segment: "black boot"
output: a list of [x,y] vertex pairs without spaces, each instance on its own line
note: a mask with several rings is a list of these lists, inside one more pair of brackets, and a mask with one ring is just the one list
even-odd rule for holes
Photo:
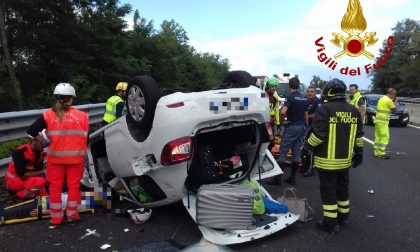
[[329,225],[324,222],[325,221],[318,221],[316,224],[317,228],[318,228],[324,231],[329,233],[334,234],[339,232],[339,226],[337,225]]
[[282,184],[282,175],[280,174],[281,175],[277,175],[271,178],[270,180],[266,181],[266,184],[270,185],[281,186]]
[[291,168],[291,172],[288,178],[284,180],[287,183],[291,185],[295,185],[296,183],[295,177],[298,169],[299,169],[299,163],[295,162],[293,162]]

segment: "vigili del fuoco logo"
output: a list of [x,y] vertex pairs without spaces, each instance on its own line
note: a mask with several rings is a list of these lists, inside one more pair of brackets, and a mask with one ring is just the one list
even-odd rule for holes
[[341,28],[345,35],[343,33],[333,32],[330,42],[336,47],[342,49],[331,58],[324,53],[325,47],[322,41],[323,37],[318,38],[315,42],[316,47],[317,45],[318,60],[332,70],[339,69],[341,75],[360,76],[363,70],[367,75],[372,68],[378,69],[386,62],[389,55],[391,55],[394,42],[394,36],[389,36],[387,40],[387,45],[382,56],[372,65],[371,63],[367,64],[363,67],[358,67],[350,70],[348,66],[337,68],[339,64],[338,60],[344,56],[355,57],[364,56],[370,60],[374,60],[374,55],[366,48],[375,45],[378,40],[376,37],[376,32],[372,31],[365,32],[367,26],[367,22],[363,14],[363,9],[359,1],[360,0],[349,0],[347,8],[341,22]]

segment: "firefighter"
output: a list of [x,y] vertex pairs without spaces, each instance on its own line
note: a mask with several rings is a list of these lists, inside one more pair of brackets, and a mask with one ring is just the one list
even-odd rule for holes
[[79,188],[79,184],[84,172],[84,162],[87,148],[88,132],[89,125],[87,114],[71,106],[76,95],[74,87],[68,83],[60,83],[55,87],[54,92],[55,101],[52,108],[44,112],[28,129],[28,134],[42,142],[43,136],[36,133],[42,131],[45,127],[47,136],[50,141],[47,151],[47,180],[50,185],[50,212],[52,225],[56,226],[60,226],[63,221],[62,201],[61,197],[64,178],[66,178],[68,193],[68,199],[66,205],[66,216],[68,222],[76,222],[80,220],[77,208],[81,201],[81,193]]
[[362,95],[358,89],[358,85],[356,84],[350,84],[349,87],[350,100],[349,103],[357,108],[359,111],[363,120],[363,122],[365,121],[366,105],[366,98]]
[[5,178],[7,189],[13,193],[17,197],[23,199],[30,199],[39,196],[46,196],[47,192],[45,188],[46,182],[44,170],[43,166],[44,156],[42,141],[36,138],[30,138],[27,144],[23,144],[13,151],[11,160],[5,175]]
[[318,169],[320,185],[320,190],[324,216],[323,220],[317,223],[317,226],[323,230],[332,233],[337,233],[340,225],[344,226],[348,224],[349,208],[349,194],[348,190],[349,180],[349,168],[359,166],[363,160],[363,133],[362,129],[363,125],[360,113],[355,107],[347,103],[345,98],[346,86],[342,81],[334,78],[328,82],[323,91],[323,95],[328,102],[319,107],[313,119],[310,136],[305,142],[304,148],[313,152],[314,158],[314,167]]
[[125,106],[125,104],[124,100],[126,96],[126,92],[128,84],[125,82],[119,82],[116,87],[116,90],[117,94],[111,97],[107,100],[105,113],[104,113],[102,125],[106,125],[110,123],[123,115],[123,111]]
[[396,102],[396,90],[392,88],[387,89],[387,94],[380,98],[377,105],[377,109],[375,119],[374,121],[375,125],[375,134],[374,153],[375,157],[385,159],[389,159],[390,157],[386,155],[385,151],[387,146],[389,142],[389,122],[392,112],[396,110],[395,104]]

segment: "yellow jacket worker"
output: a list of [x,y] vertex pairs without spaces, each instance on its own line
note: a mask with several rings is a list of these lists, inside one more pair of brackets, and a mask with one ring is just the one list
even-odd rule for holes
[[374,121],[375,125],[375,134],[374,153],[375,157],[385,159],[389,159],[390,157],[386,155],[385,151],[387,146],[389,142],[389,122],[391,117],[392,111],[396,110],[395,104],[396,100],[396,90],[393,88],[389,88],[384,96],[380,98],[377,105],[377,109],[376,116]]

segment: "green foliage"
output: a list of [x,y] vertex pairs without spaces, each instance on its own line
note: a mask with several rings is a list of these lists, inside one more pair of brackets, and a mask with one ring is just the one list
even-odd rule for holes
[[325,87],[328,82],[329,81],[323,80],[318,76],[316,75],[315,74],[310,82],[310,85],[314,85],[316,88],[320,88],[321,90]]
[[[419,75],[420,63],[419,55],[420,51],[420,25],[419,21],[408,19],[398,22],[393,29],[393,35],[395,39],[395,42],[391,56],[387,58],[387,62],[378,69],[371,72],[371,76],[373,76],[372,84],[372,88],[377,91],[383,91],[390,87],[396,88],[399,96],[420,96],[420,73]],[[385,40],[380,51],[380,55],[384,55],[385,49],[387,45],[387,41]]]
[[[142,17],[139,11],[135,9],[132,29],[128,29],[124,17],[131,12],[131,6],[127,4],[120,5],[118,0],[63,0],[59,1],[43,0],[32,1],[22,0],[5,1],[6,30],[11,53],[24,98],[24,109],[32,109],[51,106],[53,87],[60,82],[69,82],[75,85],[77,95],[76,104],[105,102],[108,97],[114,94],[115,84],[120,81],[127,81],[135,75],[150,75],[158,82],[164,94],[179,91],[187,92],[205,90],[218,84],[229,70],[229,62],[218,55],[207,53],[198,53],[190,46],[187,32],[175,20],[163,21],[157,30],[152,22]],[[8,99],[8,90],[0,88],[0,93],[4,98],[0,105],[7,111],[13,107],[14,100]],[[7,71],[3,66],[0,70],[0,81],[10,83]]]
[[23,144],[27,143],[27,138],[23,138],[23,139],[14,140],[6,142],[1,143],[0,148],[0,159],[3,159],[11,156],[13,150],[17,148],[19,146]]

